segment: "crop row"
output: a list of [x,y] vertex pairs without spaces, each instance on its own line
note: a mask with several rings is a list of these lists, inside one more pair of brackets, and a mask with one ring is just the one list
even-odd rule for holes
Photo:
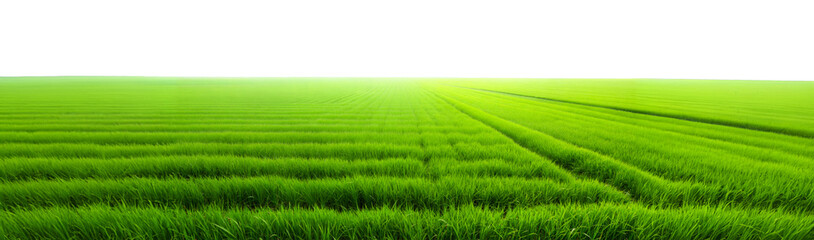
[[157,156],[172,156],[176,155],[193,156],[201,155],[212,156],[238,156],[271,158],[290,157],[360,159],[405,158],[427,159],[436,158],[449,158],[461,160],[496,159],[510,159],[534,156],[523,149],[511,144],[497,144],[483,145],[476,143],[460,143],[453,145],[436,145],[430,146],[371,143],[335,143],[325,144],[303,143],[298,144],[258,143],[233,144],[227,143],[180,143],[160,145],[114,145],[80,144],[54,143],[56,144],[0,144],[0,157],[6,158],[17,157],[74,158],[103,158]]
[[[732,203],[736,205],[771,207],[780,206],[807,211],[814,210],[814,190],[810,187],[814,181],[808,170],[736,158],[741,156],[725,156],[719,149],[693,149],[692,141],[679,139],[683,136],[658,137],[657,133],[639,135],[643,129],[632,127],[628,129],[623,126],[597,118],[582,120],[565,111],[555,111],[550,108],[535,107],[532,103],[523,104],[512,98],[473,96],[471,90],[447,89],[445,93],[455,98],[444,97],[452,104],[471,116],[493,127],[516,140],[519,144],[553,160],[565,168],[594,178],[630,192],[636,198],[652,204],[683,204]],[[811,164],[809,160],[791,155],[786,155],[791,159],[797,158],[796,163]],[[639,137],[636,142],[630,142],[630,136]],[[685,172],[687,177],[674,177]],[[655,166],[661,167],[662,171],[655,171]],[[777,162],[783,158],[774,158]],[[467,104],[475,104],[477,108]],[[597,146],[605,146],[600,150]]]
[[[559,138],[611,155],[627,154],[623,157],[633,160],[638,156],[643,162],[658,163],[658,156],[649,156],[641,151],[657,152],[672,156],[691,156],[698,159],[713,158],[709,148],[719,150],[713,154],[723,154],[723,157],[717,157],[720,162],[735,158],[746,158],[737,161],[768,161],[797,164],[811,164],[814,159],[805,154],[813,150],[814,140],[756,131],[736,131],[733,127],[717,130],[708,124],[695,124],[690,128],[677,129],[663,118],[648,122],[638,121],[643,116],[617,111],[613,112],[603,111],[593,108],[575,105],[504,96],[479,92],[477,97],[493,100],[488,102],[478,101],[469,103],[477,103],[480,108]],[[597,136],[615,140],[609,144],[616,144],[605,149],[596,144]],[[750,140],[733,142],[723,139],[716,139],[721,133],[729,135],[729,139],[751,138]],[[614,152],[607,149],[617,149],[621,146],[635,146],[640,151],[620,150]],[[658,143],[641,139],[659,139]],[[549,122],[556,119],[560,121]],[[670,146],[682,146],[678,148]]]
[[608,80],[604,79],[562,80],[514,80],[502,81],[498,84],[488,81],[454,81],[448,84],[466,87],[511,93],[550,100],[652,115],[780,133],[810,138],[814,136],[814,109],[810,103],[814,101],[814,85],[807,82],[747,81],[627,80]]
[[380,143],[403,144],[447,145],[461,143],[477,143],[485,145],[496,144],[504,144],[509,141],[500,134],[486,132],[474,134],[427,132],[392,133],[382,132],[359,131],[361,132],[0,132],[0,144],[9,143],[29,143],[34,144],[57,143],[74,143],[113,144],[161,144],[184,143]]
[[445,126],[421,125],[374,125],[370,124],[364,125],[327,125],[319,124],[297,125],[240,124],[221,124],[217,125],[201,124],[180,125],[160,124],[129,124],[107,125],[81,124],[54,124],[32,125],[12,125],[0,125],[0,131],[7,132],[13,131],[24,132],[57,131],[109,132],[227,132],[231,131],[250,132],[349,132],[368,131],[391,132],[428,132],[451,133],[463,133],[472,134],[481,133],[485,131],[482,127],[478,126],[455,125]]
[[156,179],[142,178],[54,180],[37,180],[18,182],[8,182],[0,186],[0,209],[10,209],[49,206],[77,206],[95,204],[134,206],[164,206],[189,209],[212,205],[224,207],[245,208],[298,206],[303,207],[317,206],[338,209],[358,209],[385,206],[404,208],[440,210],[447,207],[471,204],[500,208],[526,207],[555,203],[625,202],[629,200],[628,196],[603,184],[590,181],[576,181],[565,183],[542,179],[504,178],[477,178],[444,176],[433,180],[421,178],[402,178],[382,176],[372,177],[360,176],[332,179],[311,179],[305,180],[268,176],[262,177],[195,178],[191,179],[171,178]]
[[753,210],[732,210],[710,207],[672,209],[655,209],[632,204],[622,205],[554,205],[508,210],[494,210],[471,206],[446,209],[442,212],[379,208],[355,211],[339,211],[321,208],[311,209],[290,208],[274,209],[232,210],[210,207],[193,211],[179,209],[157,208],[93,206],[74,208],[58,207],[9,212],[0,212],[0,236],[7,238],[53,239],[250,239],[486,239],[709,239],[814,239],[814,217]]
[[231,177],[276,176],[303,179],[336,178],[355,176],[385,176],[427,178],[434,179],[445,176],[496,177],[514,177],[532,179],[551,179],[563,182],[570,182],[576,180],[547,161],[536,161],[532,159],[511,161],[496,159],[486,159],[463,162],[451,159],[431,159],[427,161],[405,158],[373,159],[317,159],[289,158],[271,159],[221,156],[167,156],[157,157],[115,158],[109,159],[87,158],[64,159],[58,158],[10,158],[0,161],[0,181],[14,181],[44,179],[73,179],[77,178],[108,179],[135,177],[166,178]]

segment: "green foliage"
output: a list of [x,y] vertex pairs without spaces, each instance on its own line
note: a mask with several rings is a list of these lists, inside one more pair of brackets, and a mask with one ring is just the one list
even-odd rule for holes
[[448,206],[471,204],[500,208],[538,206],[542,204],[580,202],[624,202],[628,200],[627,196],[595,182],[558,183],[550,180],[503,178],[442,177],[432,180],[418,178],[379,177],[352,177],[333,179],[302,180],[276,177],[177,179],[123,178],[108,180],[96,180],[92,179],[47,181],[43,180],[9,183],[0,186],[0,208],[9,209],[48,206],[78,206],[99,203],[109,205],[168,206],[189,209],[210,205],[247,208],[297,206],[303,207],[316,206],[338,209],[355,209],[385,206],[440,210]]
[[169,208],[113,207],[96,205],[74,208],[60,207],[0,213],[0,237],[27,236],[38,239],[60,239],[70,237],[81,239],[664,239],[668,240],[699,239],[811,239],[814,235],[814,217],[753,210],[734,210],[715,207],[684,208],[667,210],[650,208],[632,204],[616,205],[603,204],[575,205],[569,204],[499,210],[468,206],[447,209],[441,212],[421,210],[382,208],[353,211],[340,211],[321,208],[308,209],[296,208],[236,210],[213,207],[195,210]]
[[[610,110],[598,111],[594,108],[571,104],[555,103],[526,98],[510,97],[501,94],[480,92],[467,89],[445,87],[438,90],[455,98],[444,97],[449,102],[474,118],[478,119],[513,138],[521,145],[555,161],[560,165],[577,173],[591,177],[630,192],[637,199],[653,205],[712,204],[742,205],[749,207],[780,207],[807,211],[814,210],[814,159],[800,152],[776,150],[743,143],[735,143],[709,139],[701,136],[665,130],[661,126],[671,127],[669,123],[653,123],[647,127],[629,123],[626,112]],[[787,140],[787,145],[805,149],[807,140],[789,141],[788,136],[778,136],[774,143],[781,144]],[[731,133],[746,135],[754,132],[736,132]],[[754,135],[766,135],[757,131]]]
[[814,239],[814,145],[814,83],[648,80],[466,79],[321,79],[93,77],[43,77],[35,78],[0,78],[0,239]]

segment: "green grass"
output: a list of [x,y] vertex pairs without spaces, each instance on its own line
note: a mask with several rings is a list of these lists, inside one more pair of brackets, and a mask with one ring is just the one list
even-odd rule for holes
[[506,210],[492,210],[469,206],[448,209],[442,212],[385,208],[354,211],[339,211],[321,208],[311,209],[291,208],[271,209],[235,210],[212,207],[196,210],[186,210],[174,208],[89,206],[74,208],[59,207],[0,213],[0,221],[7,223],[0,226],[0,237],[26,236],[38,239],[57,239],[73,237],[81,239],[283,239],[809,239],[814,228],[814,217],[769,211],[724,209],[716,207],[704,207],[673,210],[654,209],[633,204],[616,205],[604,204],[600,205],[554,205]]
[[[566,107],[574,108],[573,104],[561,104],[555,107],[549,107],[547,102],[524,98],[503,98],[499,95],[477,93],[476,97],[465,95],[455,95],[460,99],[471,102],[477,108],[455,102],[463,111],[493,126],[516,139],[528,148],[558,161],[562,166],[607,182],[622,189],[629,189],[634,196],[651,203],[690,203],[729,202],[751,206],[781,206],[789,208],[814,209],[812,166],[814,159],[804,154],[794,154],[710,139],[691,135],[665,131],[656,127],[644,127],[585,111],[581,105],[579,109],[562,109]],[[447,89],[448,94],[465,90]]]
[[90,204],[153,206],[167,206],[187,209],[210,205],[244,208],[298,206],[302,207],[317,206],[338,209],[357,209],[384,206],[440,210],[445,207],[472,204],[497,208],[524,207],[555,203],[625,202],[629,198],[622,193],[593,182],[558,183],[551,180],[506,178],[478,178],[445,176],[437,179],[409,178],[379,176],[305,180],[277,177],[223,178],[197,178],[193,179],[173,178],[156,179],[144,178],[125,178],[110,180],[42,180],[8,183],[0,187],[0,208],[9,209],[54,206],[78,206]]
[[0,239],[814,239],[814,90],[814,84],[805,82],[672,80],[526,79],[185,78],[124,77],[25,77],[0,79]]
[[532,79],[505,79],[498,82],[487,79],[470,79],[463,81],[447,81],[450,85],[495,91],[519,95],[537,97],[545,99],[635,112],[648,115],[666,116],[675,118],[768,131],[814,138],[814,108],[810,103],[814,102],[814,85],[809,82],[755,81],[675,80],[631,79],[608,80],[604,79],[548,79],[543,81]]
[[548,163],[531,159],[527,161],[513,161],[505,159],[487,159],[471,161],[461,161],[441,158],[424,161],[412,158],[360,159],[341,159],[327,158],[323,159],[285,158],[270,159],[250,157],[218,156],[172,156],[168,157],[102,158],[10,158],[0,161],[0,180],[13,181],[44,179],[69,179],[78,178],[111,179],[125,177],[151,177],[156,178],[177,177],[192,178],[196,177],[253,176],[280,176],[301,179],[336,178],[350,176],[388,176],[433,178],[444,176],[499,177],[540,178],[557,180],[563,182],[574,181],[574,178],[551,167]]

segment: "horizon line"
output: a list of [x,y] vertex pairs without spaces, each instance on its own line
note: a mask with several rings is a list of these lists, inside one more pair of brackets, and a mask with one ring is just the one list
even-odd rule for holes
[[563,79],[586,80],[600,80],[604,79],[611,80],[697,80],[720,81],[799,81],[803,82],[808,81],[814,81],[814,79],[804,80],[778,79],[745,79],[723,78],[665,78],[657,77],[653,78],[645,77],[641,77],[621,78],[617,77],[607,78],[585,77],[446,77],[442,76],[438,77],[402,77],[380,76],[196,76],[164,75],[21,75],[17,76],[0,76],[0,78],[38,78],[81,77],[91,77],[95,78],[104,77],[119,77],[124,78],[128,77],[155,78],[231,78],[250,79],[273,78],[279,79],[288,78],[314,78],[337,79],[349,79],[353,78],[360,79],[530,79],[528,80],[537,79],[544,80]]

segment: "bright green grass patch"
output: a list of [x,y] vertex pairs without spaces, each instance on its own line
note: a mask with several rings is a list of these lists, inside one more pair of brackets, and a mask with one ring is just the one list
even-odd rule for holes
[[632,79],[481,79],[443,81],[452,85],[498,91],[563,101],[579,103],[673,117],[684,119],[728,125],[809,137],[814,137],[814,83],[807,82],[759,81],[673,80]]
[[91,158],[62,159],[58,158],[11,158],[0,161],[0,180],[11,181],[42,179],[65,179],[80,178],[109,179],[133,177],[172,178],[225,177],[278,176],[302,179],[337,178],[352,176],[386,176],[436,178],[446,176],[494,177],[516,177],[532,179],[552,179],[564,182],[574,181],[573,177],[553,169],[551,165],[543,161],[516,161],[496,159],[490,159],[471,161],[460,161],[452,159],[431,159],[427,162],[417,159],[399,158],[377,159],[323,159],[283,158],[273,159],[246,157],[214,156],[168,156],[162,157],[116,158],[107,159]]
[[79,180],[40,180],[0,184],[0,208],[5,209],[51,206],[76,206],[92,204],[155,206],[163,206],[185,208],[198,208],[210,205],[225,207],[242,208],[298,206],[303,207],[317,206],[338,209],[356,209],[386,206],[405,208],[440,210],[449,206],[472,204],[500,208],[526,207],[556,203],[627,202],[629,197],[598,182],[579,181],[564,183],[543,179],[501,178],[479,178],[446,176],[433,180],[418,178],[381,177],[352,177],[333,179],[318,179],[304,180],[275,177],[223,178],[200,178],[190,179],[168,178],[162,179],[140,178],[125,178],[110,180],[83,179]]
[[585,106],[571,106],[574,110],[559,110],[562,106],[549,107],[549,103],[528,99],[447,87],[442,92],[450,97],[445,98],[465,113],[490,125],[511,137],[526,147],[556,161],[559,165],[576,172],[587,175],[628,191],[636,198],[652,204],[687,204],[730,203],[737,205],[768,207],[782,207],[811,211],[814,207],[814,173],[814,159],[800,155],[772,152],[764,149],[711,140],[691,135],[683,135],[627,124],[625,120],[613,121],[589,115],[574,114]]
[[769,211],[734,210],[712,207],[688,208],[661,210],[634,205],[605,205],[555,205],[509,210],[490,210],[469,206],[447,209],[442,212],[385,208],[356,211],[338,211],[321,208],[309,210],[296,208],[239,210],[225,210],[221,208],[206,208],[196,211],[162,208],[113,208],[106,206],[93,206],[74,208],[57,207],[0,213],[0,235],[6,238],[55,239],[168,239],[175,238],[198,239],[497,239],[743,239],[809,239],[814,237],[814,218]]
[[0,78],[0,239],[536,239],[812,239],[814,203],[814,102],[811,83],[720,81],[641,80],[594,80],[238,78],[61,77]]

